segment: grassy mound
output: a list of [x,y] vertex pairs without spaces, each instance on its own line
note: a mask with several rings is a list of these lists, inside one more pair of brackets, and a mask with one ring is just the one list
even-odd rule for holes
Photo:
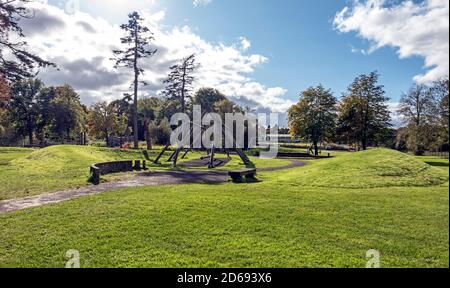
[[138,159],[142,158],[142,153],[134,151],[127,151],[111,149],[78,146],[62,145],[49,147],[37,150],[15,150],[13,154],[10,149],[1,148],[0,163],[3,158],[3,164],[0,168],[0,181],[3,185],[0,186],[0,200],[35,195],[44,192],[61,189],[70,188],[77,188],[88,184],[87,180],[89,176],[89,166],[94,163],[107,161],[127,159]]
[[[144,159],[142,151],[112,149],[84,146],[59,145],[36,150],[30,149],[8,148],[0,148],[0,182],[5,184],[0,186],[0,200],[24,197],[51,191],[82,187],[88,185],[89,171],[89,166],[94,163],[118,160]],[[255,158],[251,158],[259,168],[282,166],[291,163],[285,160],[270,160]],[[169,150],[161,161],[162,165],[156,165],[148,164],[151,169],[171,169],[171,163],[165,162],[169,157],[171,153]],[[225,167],[221,167],[221,169],[239,169],[245,166],[237,156],[234,156],[232,161]],[[197,153],[189,153],[185,160],[179,159],[180,163],[186,161],[199,158],[203,153],[195,152]],[[161,152],[158,148],[149,153],[152,160]]]
[[64,170],[69,164],[72,169],[72,165],[85,167],[97,162],[101,162],[124,159],[140,159],[143,155],[138,151],[133,151],[102,148],[83,146],[60,145],[58,146],[53,146],[38,150],[28,155],[28,156],[16,159],[11,162],[13,166],[25,168],[42,169],[43,171],[54,170]]
[[7,165],[13,160],[17,158],[23,157],[33,152],[35,150],[26,148],[4,147],[0,147],[0,166],[3,165]]
[[[0,215],[0,267],[64,267],[67,260],[64,253],[69,249],[77,249],[81,255],[81,267],[202,267],[206,268],[217,267],[347,267],[364,268],[367,262],[366,251],[374,248],[382,253],[382,267],[448,267],[448,187],[434,186],[448,180],[448,172],[431,166],[411,157],[394,151],[378,149],[311,162],[308,166],[290,170],[259,174],[263,182],[250,184],[196,185],[140,187],[105,193],[48,206]],[[115,150],[101,149],[91,155],[92,148],[62,146],[36,151],[3,167],[25,166],[24,172],[14,172],[9,177],[19,185],[28,178],[21,173],[30,173],[34,168],[36,175],[44,174],[45,182],[40,183],[48,188],[50,178],[53,183],[71,180],[53,173],[55,168],[66,174],[81,162],[102,161],[117,157],[131,157]],[[9,181],[0,167],[0,179]],[[48,159],[53,159],[56,166],[49,167]],[[361,189],[332,188],[334,186]],[[85,165],[80,171],[87,173]],[[369,186],[381,188],[360,188]],[[6,189],[1,185],[0,192]]]
[[364,188],[387,187],[411,187],[415,186],[419,187],[440,185],[449,181],[448,172],[425,163],[409,155],[392,150],[386,149],[375,149],[367,151],[342,155],[332,159],[319,161],[315,162],[301,170],[296,171],[291,173],[302,174],[297,179],[297,185],[317,187],[344,188]]

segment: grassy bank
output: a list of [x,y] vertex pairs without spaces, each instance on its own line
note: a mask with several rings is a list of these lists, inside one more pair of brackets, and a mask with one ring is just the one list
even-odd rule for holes
[[135,188],[106,193],[44,207],[0,215],[0,267],[63,267],[66,261],[65,252],[69,249],[79,249],[82,267],[361,267],[365,267],[367,250],[374,249],[381,251],[381,267],[449,267],[449,242],[448,171],[433,167],[413,157],[388,150],[378,149],[319,161],[293,170],[259,174],[263,182],[251,184],[194,185]]
[[[50,191],[81,187],[88,185],[89,173],[89,166],[94,163],[118,160],[146,159],[141,151],[112,149],[86,146],[80,146],[60,145],[37,150],[16,148],[0,148],[0,184],[0,200],[24,197],[35,195]],[[258,168],[282,166],[290,163],[284,160],[268,160],[256,158],[252,158]],[[169,158],[171,152],[169,150],[161,161],[162,165],[155,165],[148,163],[151,170],[162,170],[171,169],[170,163],[164,161]],[[236,169],[245,168],[244,164],[237,156],[233,156],[233,160],[225,167],[219,169]],[[204,154],[197,152],[193,153],[189,153],[185,160],[180,159],[180,163],[194,159],[197,159]],[[161,150],[155,149],[149,153],[150,159],[155,159]]]

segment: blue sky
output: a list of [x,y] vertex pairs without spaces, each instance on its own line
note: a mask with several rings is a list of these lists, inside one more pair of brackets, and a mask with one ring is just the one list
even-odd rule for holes
[[[340,0],[327,1],[285,0],[212,0],[204,5],[193,5],[193,0],[134,0],[124,1],[80,0],[80,10],[95,18],[100,17],[105,19],[112,25],[124,22],[128,11],[135,10],[155,14],[163,11],[165,16],[158,20],[158,29],[169,31],[175,27],[188,27],[191,34],[212,45],[223,45],[234,48],[243,36],[252,45],[247,49],[241,49],[242,55],[262,55],[266,60],[251,64],[251,73],[246,73],[247,81],[253,81],[264,86],[261,93],[265,93],[272,87],[282,88],[285,92],[273,93],[287,101],[297,101],[299,92],[312,85],[322,84],[332,90],[339,97],[356,76],[376,70],[381,74],[380,82],[385,85],[385,89],[392,102],[397,102],[402,94],[418,79],[418,75],[423,75],[432,70],[433,74],[426,79],[448,75],[448,65],[440,62],[448,62],[448,37],[438,37],[448,30],[448,25],[441,22],[431,26],[428,21],[422,31],[407,25],[412,17],[419,14],[430,20],[437,12],[448,23],[448,0],[415,1],[405,6],[406,1],[400,1],[385,3],[381,0],[373,0],[356,2]],[[347,11],[338,28],[334,17],[346,7]],[[427,47],[439,47],[438,54],[443,54],[437,59],[432,58],[436,51],[428,53]],[[404,22],[406,28],[401,37],[396,31]],[[58,7],[67,2],[59,0],[48,2]],[[372,12],[376,9],[382,12],[381,16],[373,17]],[[380,17],[385,17],[384,25],[379,24]],[[361,14],[367,16],[367,21],[361,20]],[[426,59],[430,60],[429,67],[425,67]],[[275,105],[268,101],[265,106]],[[431,35],[428,39],[420,35]],[[254,96],[251,101],[256,101],[258,97]],[[421,38],[415,42],[410,39]],[[423,47],[424,40],[428,46]]]
[[240,35],[245,35],[252,43],[252,52],[268,56],[270,61],[255,73],[254,77],[270,86],[282,86],[288,90],[287,97],[295,100],[299,92],[306,87],[321,83],[340,95],[358,74],[378,70],[381,75],[381,82],[386,85],[386,91],[394,101],[398,99],[402,92],[407,90],[412,83],[412,78],[421,72],[423,59],[413,58],[400,60],[393,49],[389,47],[377,51],[368,56],[352,53],[351,47],[367,48],[368,43],[356,37],[354,33],[348,34],[339,33],[333,29],[332,22],[336,12],[346,6],[346,1],[288,1],[229,0],[225,1],[216,1],[206,6],[193,9],[187,5],[181,9],[174,9],[173,17],[168,11],[168,20],[173,24],[177,24],[178,19],[188,18],[190,23],[199,29],[197,33],[212,41],[232,41]]

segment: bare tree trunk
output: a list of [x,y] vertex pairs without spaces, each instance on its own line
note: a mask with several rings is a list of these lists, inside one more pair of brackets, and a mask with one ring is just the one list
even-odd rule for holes
[[138,81],[139,71],[137,65],[137,41],[138,43],[137,35],[138,31],[136,29],[135,34],[135,40],[134,61],[134,72],[135,76],[134,83],[134,105],[133,103],[134,111],[133,120],[134,126],[133,131],[134,129],[134,149],[138,149],[139,147],[138,125],[138,107],[137,103],[138,99]]
[[186,79],[185,81],[186,73],[186,63],[184,63],[183,66],[183,70],[182,87],[181,94],[182,100],[181,98],[182,106],[182,113],[185,113],[185,97]]
[[33,146],[33,132],[31,130],[28,132],[29,144],[31,146]]
[[152,150],[152,143],[150,127],[150,121],[151,120],[147,119],[145,121],[145,135],[147,146],[147,150]]
[[364,134],[363,136],[362,143],[362,150],[365,150],[363,151],[367,150],[367,138]]
[[318,141],[314,141],[313,144],[314,148],[314,152],[315,156],[319,156]]

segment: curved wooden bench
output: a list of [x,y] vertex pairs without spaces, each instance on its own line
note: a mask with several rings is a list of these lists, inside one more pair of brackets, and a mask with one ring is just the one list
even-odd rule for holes
[[91,176],[90,181],[95,185],[99,185],[101,176],[107,174],[125,172],[130,172],[136,170],[146,169],[146,162],[144,159],[141,166],[141,160],[135,160],[137,161],[130,160],[125,161],[115,161],[98,163],[91,165],[90,170]]

